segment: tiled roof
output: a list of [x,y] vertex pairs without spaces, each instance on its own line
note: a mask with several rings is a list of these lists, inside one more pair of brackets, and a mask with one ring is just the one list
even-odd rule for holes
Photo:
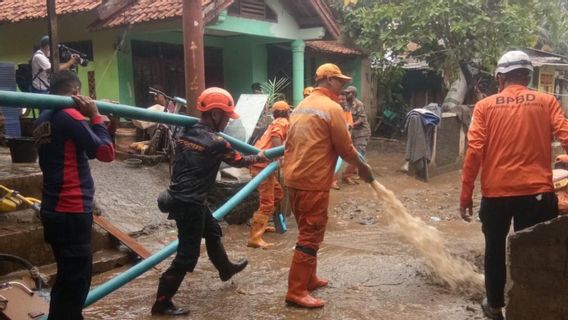
[[[0,2],[0,23],[9,22],[17,22],[25,20],[43,18],[47,16],[46,0],[5,0]],[[95,8],[101,4],[102,0],[56,0],[56,12],[59,14],[67,14],[83,12],[95,9]]]
[[[92,27],[95,29],[100,29],[111,28],[125,25],[164,20],[182,17],[183,12],[183,0],[137,0],[134,4],[127,6],[106,20],[95,22]],[[227,8],[234,0],[202,0],[202,7],[205,23],[212,19],[219,12]]]
[[362,52],[356,49],[347,47],[336,41],[314,40],[316,41],[307,41],[306,44],[307,47],[315,51],[329,54],[352,55],[364,55]]

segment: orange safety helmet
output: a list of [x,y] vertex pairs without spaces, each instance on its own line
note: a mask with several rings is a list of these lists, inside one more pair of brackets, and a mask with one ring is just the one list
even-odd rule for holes
[[232,119],[237,119],[240,117],[235,111],[235,105],[234,100],[230,93],[226,90],[221,88],[215,87],[211,87],[203,91],[198,98],[197,103],[197,109],[201,112],[206,112],[215,109],[219,109],[225,112]]
[[274,103],[271,109],[272,109],[272,112],[279,111],[289,111],[290,109],[290,107],[286,101],[281,100]]

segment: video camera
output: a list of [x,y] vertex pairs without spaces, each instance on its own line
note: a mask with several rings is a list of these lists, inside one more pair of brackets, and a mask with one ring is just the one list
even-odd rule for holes
[[67,45],[59,44],[58,46],[59,50],[60,62],[65,63],[63,62],[68,62],[73,56],[74,54],[76,57],[77,63],[83,67],[85,67],[88,65],[89,61],[86,54],[66,46]]

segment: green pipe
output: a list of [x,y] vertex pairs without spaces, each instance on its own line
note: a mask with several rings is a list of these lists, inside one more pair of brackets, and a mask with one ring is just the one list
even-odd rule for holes
[[291,42],[292,54],[292,66],[293,70],[292,73],[293,79],[292,83],[293,87],[293,103],[296,107],[303,98],[304,82],[304,67],[305,59],[304,55],[305,47],[305,43],[302,39],[298,39]]
[[[200,119],[184,115],[161,112],[155,112],[147,110],[143,108],[100,101],[95,101],[99,110],[103,114],[112,114],[127,118],[168,124],[182,126],[191,126],[197,123]],[[74,106],[74,102],[72,98],[67,96],[6,91],[0,90],[0,105],[12,107],[22,107],[31,106],[38,107],[42,109],[60,109]],[[259,152],[258,149],[223,133],[219,133],[237,150],[246,154],[255,154]],[[283,148],[267,152],[266,153],[268,157],[277,157],[283,155]]]
[[[85,302],[85,308],[126,284],[164,260],[171,255],[176,252],[178,244],[178,240],[176,240],[149,257],[141,261],[126,271],[95,288],[90,291]],[[261,184],[278,166],[278,162],[276,161],[270,164],[264,169],[245,186],[223,205],[212,214],[217,219],[221,219],[233,209],[245,198]]]

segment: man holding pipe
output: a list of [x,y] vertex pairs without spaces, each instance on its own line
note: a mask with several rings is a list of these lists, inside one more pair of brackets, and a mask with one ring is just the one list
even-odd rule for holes
[[327,63],[320,66],[316,72],[316,87],[313,92],[301,102],[291,115],[291,124],[285,148],[284,165],[283,164],[285,183],[289,189],[290,204],[298,225],[299,233],[289,273],[288,284],[288,291],[285,298],[287,303],[306,308],[315,308],[324,307],[325,301],[310,296],[310,291],[327,286],[328,280],[317,277],[317,252],[323,240],[328,217],[329,193],[338,156],[359,169],[359,175],[365,181],[370,183],[373,179],[371,168],[359,158],[350,138],[342,108],[337,101],[342,89],[351,79],[343,74],[337,65]]
[[92,260],[91,239],[93,203],[95,188],[88,161],[93,158],[106,163],[114,160],[115,154],[111,135],[94,101],[88,97],[78,95],[81,88],[81,82],[75,73],[66,70],[52,74],[50,93],[56,95],[71,96],[75,102],[75,106],[58,110],[50,110],[42,112],[35,125],[34,135],[39,157],[39,164],[43,174],[43,192],[40,214],[44,230],[44,239],[51,245],[57,265],[57,275],[51,293],[49,320],[70,319],[82,319],[82,309],[88,293],[91,281]]
[[218,271],[221,281],[228,281],[232,276],[241,271],[247,266],[248,260],[242,259],[234,263],[230,261],[221,241],[222,231],[217,221],[213,216],[207,205],[208,192],[214,184],[216,176],[222,161],[234,167],[247,167],[258,162],[267,161],[262,150],[258,155],[244,156],[232,148],[229,142],[217,134],[225,129],[230,118],[238,119],[239,115],[234,112],[235,106],[232,96],[224,89],[212,87],[202,92],[198,99],[197,109],[203,113],[200,122],[193,126],[186,128],[184,134],[176,143],[176,155],[170,187],[158,197],[158,205],[161,211],[169,213],[168,218],[176,221],[179,242],[176,255],[171,265],[161,276],[157,292],[156,300],[151,310],[152,314],[177,315],[189,314],[189,309],[175,306],[172,300],[187,272],[193,272],[200,254],[201,239],[205,238],[206,247],[209,258]]

